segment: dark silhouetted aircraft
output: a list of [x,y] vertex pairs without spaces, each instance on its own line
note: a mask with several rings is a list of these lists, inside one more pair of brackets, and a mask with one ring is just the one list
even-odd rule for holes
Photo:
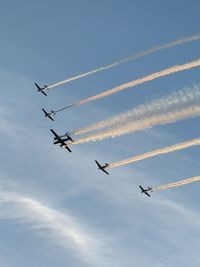
[[102,171],[108,175],[110,174],[105,170],[109,165],[108,163],[105,163],[105,165],[100,165],[98,161],[96,159],[95,161],[98,167],[98,169],[102,170]]
[[45,87],[40,87],[36,82],[35,85],[37,88],[39,93],[40,92],[46,96],[48,95],[44,92],[44,90],[48,90],[48,86],[46,85],[43,86]]
[[52,115],[56,115],[55,111],[51,110],[51,112],[47,113],[49,112],[47,112],[42,108],[43,113],[44,111],[45,117],[47,117],[53,121],[55,120],[50,116]]
[[57,141],[56,142],[56,143],[54,141],[54,145],[55,144],[60,144],[60,147],[64,147],[70,152],[72,152],[68,146],[65,142],[66,140],[61,138],[54,130],[50,129],[50,130],[53,134]]
[[151,197],[149,193],[147,192],[150,191],[153,189],[150,187],[147,188],[149,189],[144,189],[140,184],[139,187],[141,189],[141,193],[145,193],[147,196]]
[[[74,142],[74,141],[69,134],[65,134],[64,136],[59,136],[64,142],[69,141]],[[58,137],[54,137],[54,144],[56,144],[60,143],[58,139],[56,138]],[[67,138],[62,138],[65,137]]]
[[[74,142],[74,141],[71,137],[69,132],[67,132],[63,135],[59,137],[63,139],[62,140],[66,141],[70,140],[68,141]],[[55,140],[54,144],[57,144],[57,139],[58,138],[54,137],[54,142]],[[64,138],[65,137],[67,138]]]

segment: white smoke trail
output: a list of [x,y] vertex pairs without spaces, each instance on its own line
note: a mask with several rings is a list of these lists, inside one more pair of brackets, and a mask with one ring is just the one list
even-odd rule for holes
[[[199,116],[200,104],[199,106],[200,98],[200,89],[198,86],[194,86],[192,89],[188,89],[183,91],[181,90],[158,100],[150,103],[149,105],[143,105],[133,109],[127,112],[119,114],[118,116],[114,116],[115,123],[112,123],[112,118],[105,120],[105,124],[107,128],[98,130],[91,134],[81,137],[72,143],[75,144],[93,141],[101,140],[105,138],[119,136],[128,133],[146,129],[154,126],[177,121],[183,119],[195,116]],[[101,122],[103,125],[104,121]],[[109,121],[111,123],[109,126]],[[92,124],[91,128],[94,126]],[[136,115],[140,114],[140,116]],[[146,113],[145,111],[146,106]]]
[[174,66],[155,73],[149,75],[142,78],[137,79],[130,82],[126,83],[105,91],[96,95],[86,98],[67,106],[55,111],[55,113],[57,113],[66,109],[69,109],[70,107],[74,107],[86,104],[93,101],[100,99],[119,92],[128,88],[134,87],[140,84],[162,77],[178,72],[194,68],[200,66],[200,59],[193,61],[192,62],[181,65]]
[[132,55],[126,58],[110,64],[102,67],[97,68],[93,70],[75,76],[53,84],[48,86],[48,89],[52,89],[56,87],[79,79],[93,74],[99,72],[104,71],[128,62],[151,54],[162,50],[168,48],[169,48],[183,44],[189,42],[196,41],[200,39],[200,34],[197,34],[195,35],[176,40],[170,43],[159,46],[149,49],[149,50],[138,53],[139,54]]
[[143,160],[149,158],[154,157],[160,155],[169,153],[184,149],[185,149],[192,146],[199,145],[200,145],[200,138],[198,138],[196,139],[191,140],[181,143],[177,144],[163,148],[155,150],[142,154],[136,156],[120,161],[112,163],[109,163],[109,164],[108,168],[112,168],[122,166],[131,163]]
[[198,116],[200,116],[200,107],[199,103],[197,103],[192,106],[188,107],[183,107],[179,109],[175,108],[172,110],[165,113],[156,115],[150,116],[144,119],[139,120],[134,122],[130,122],[130,121],[125,124],[121,126],[120,125],[112,128],[108,130],[98,132],[81,138],[74,141],[73,144],[87,143],[88,142],[94,141],[98,141],[102,140],[106,138],[112,137],[112,138],[126,134],[142,130],[153,127],[153,126],[162,125],[174,122],[188,118]]
[[154,114],[164,109],[169,109],[175,105],[179,105],[187,103],[191,100],[192,101],[197,98],[200,98],[200,91],[199,86],[195,85],[193,87],[188,89],[182,90],[180,90],[162,98],[153,101],[147,104],[141,105],[125,113],[118,115],[114,116],[110,118],[88,126],[79,129],[72,132],[73,135],[78,135],[88,133],[88,132],[104,128],[109,127],[118,123],[122,124],[123,121],[126,120],[131,117],[133,119],[132,120],[136,121],[141,118],[150,114]]
[[170,183],[165,185],[159,186],[152,188],[151,192],[152,191],[157,191],[166,189],[174,187],[180,186],[194,182],[199,181],[200,181],[200,176],[195,176],[197,177],[194,177],[183,180],[176,182]]

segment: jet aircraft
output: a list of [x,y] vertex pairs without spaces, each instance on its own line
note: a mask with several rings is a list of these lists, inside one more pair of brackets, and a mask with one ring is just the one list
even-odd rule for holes
[[53,143],[56,144],[60,144],[60,147],[64,147],[70,152],[72,152],[68,146],[65,142],[66,140],[61,138],[54,130],[50,129],[50,130],[53,134],[57,141]]
[[147,188],[149,189],[144,189],[140,184],[139,187],[141,189],[141,193],[145,193],[148,197],[151,197],[149,193],[147,192],[150,191],[153,189],[150,187]]
[[105,165],[100,165],[98,161],[96,160],[95,159],[96,165],[97,163],[98,169],[99,169],[108,175],[110,174],[105,170],[109,165],[108,163],[105,163]]
[[52,115],[56,115],[55,111],[51,110],[51,112],[49,112],[49,113],[42,108],[43,113],[44,111],[45,117],[47,117],[53,121],[55,120],[50,116]]
[[48,95],[43,91],[48,90],[48,86],[46,85],[43,86],[45,87],[40,87],[36,82],[35,85],[37,88],[39,93],[40,92],[46,96]]

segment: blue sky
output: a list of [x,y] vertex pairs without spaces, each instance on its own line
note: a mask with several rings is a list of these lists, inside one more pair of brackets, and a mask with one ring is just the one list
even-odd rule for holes
[[50,92],[48,97],[38,94],[33,83],[49,84],[109,63],[155,46],[170,42],[179,38],[199,33],[199,1],[161,1],[156,0],[150,1],[88,1],[18,1],[1,1],[0,18],[1,41],[0,46],[0,86],[1,90],[0,107],[0,166],[0,265],[4,267],[35,266],[42,267],[67,266],[78,267],[95,266],[99,267],[118,266],[156,267],[175,266],[191,267],[200,265],[199,250],[199,210],[198,199],[200,186],[198,183],[174,189],[153,193],[151,200],[142,196],[138,189],[138,184],[153,186],[199,175],[199,148],[195,147],[111,170],[109,178],[97,171],[93,161],[97,159],[101,162],[110,162],[193,138],[199,137],[199,117],[117,138],[73,147],[73,153],[69,154],[65,151],[53,146],[50,128],[55,129],[59,132],[70,131],[101,120],[180,89],[199,83],[199,68],[179,73],[150,82],[87,105],[58,114],[54,123],[44,119],[40,108],[56,109],[83,98],[151,73],[178,64],[183,64],[199,58],[199,42],[190,43],[160,52],[74,82]]

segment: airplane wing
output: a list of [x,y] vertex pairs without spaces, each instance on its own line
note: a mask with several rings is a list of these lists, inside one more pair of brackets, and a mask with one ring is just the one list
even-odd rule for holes
[[148,195],[148,192],[145,191],[144,193],[148,196],[151,197],[149,193]]
[[96,159],[95,161],[99,168],[102,168],[98,161]]
[[42,90],[38,84],[36,82],[35,85],[37,87],[38,91],[41,91]]
[[53,121],[55,120],[50,116],[47,117]]
[[101,170],[108,175],[110,174],[106,171],[106,170],[102,168]]
[[56,138],[57,140],[61,139],[56,132],[52,129],[50,129],[50,130]]
[[140,184],[139,187],[143,192],[144,190]]
[[42,108],[43,111],[46,116],[48,116],[48,113]]
[[41,89],[41,93],[45,95],[46,96],[48,95],[42,90]]
[[65,146],[66,149],[70,152],[72,152],[68,146]]

